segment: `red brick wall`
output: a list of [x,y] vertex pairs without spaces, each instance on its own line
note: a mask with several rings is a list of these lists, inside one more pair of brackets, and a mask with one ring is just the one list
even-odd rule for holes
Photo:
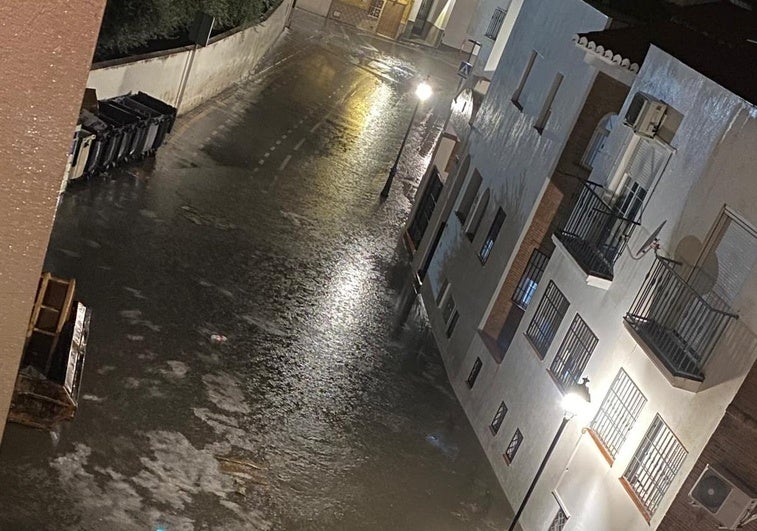
[[576,194],[583,180],[587,179],[590,172],[578,165],[601,118],[610,113],[619,111],[628,93],[629,88],[600,72],[589,94],[558,162],[557,166],[518,251],[484,327],[484,334],[497,339],[506,321],[510,330],[513,325],[517,328],[517,319],[507,319],[511,311],[520,311],[517,307],[513,309],[512,296],[534,250],[538,248],[550,255],[554,247],[550,237],[567,219],[572,209]]
[[[697,461],[658,528],[659,530],[670,531],[717,530],[718,522],[704,510],[691,505],[688,494],[707,464],[728,473],[747,487],[752,489],[753,495],[757,490],[757,363],[752,369]],[[746,531],[757,531],[757,521],[741,528]]]

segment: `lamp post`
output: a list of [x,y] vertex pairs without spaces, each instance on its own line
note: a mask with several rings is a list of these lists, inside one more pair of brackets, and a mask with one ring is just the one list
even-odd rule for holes
[[425,81],[419,84],[416,89],[415,92],[417,99],[411,118],[404,136],[398,153],[394,163],[390,171],[384,186],[380,194],[381,199],[385,199],[388,197],[394,177],[397,172],[400,159],[403,151],[418,109],[421,102],[425,101],[431,97],[433,93],[431,86]]
[[521,504],[513,518],[508,531],[514,531],[516,526],[535,487],[544,469],[568,422],[575,416],[581,413],[590,402],[590,393],[587,385],[588,379],[584,378],[581,383],[573,384],[563,398],[562,404],[564,411],[564,415],[560,425],[543,459]]

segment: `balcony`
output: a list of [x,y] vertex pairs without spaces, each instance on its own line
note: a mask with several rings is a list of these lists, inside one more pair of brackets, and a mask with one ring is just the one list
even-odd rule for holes
[[627,326],[642,344],[664,367],[672,378],[668,378],[675,386],[693,390],[704,380],[704,367],[731,319],[739,317],[711,292],[701,293],[695,286],[703,285],[701,271],[693,269],[685,273],[682,264],[659,256],[647,275],[631,308],[624,318]]
[[637,223],[631,219],[626,218],[617,209],[602,198],[604,188],[598,184],[586,181],[576,204],[564,228],[556,233],[556,237],[575,260],[580,268],[590,277],[594,277],[606,281],[612,281],[614,264],[625,248],[626,242],[634,227]]

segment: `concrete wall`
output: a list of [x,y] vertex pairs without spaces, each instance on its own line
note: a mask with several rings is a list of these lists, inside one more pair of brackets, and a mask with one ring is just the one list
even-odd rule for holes
[[0,18],[2,22],[3,52],[0,57],[0,121],[8,133],[0,146],[1,172],[6,185],[0,197],[0,246],[3,250],[3,261],[0,270],[0,289],[3,305],[0,329],[0,434],[1,438],[25,340],[25,336],[54,217],[59,192],[98,33],[105,0],[83,0],[73,3],[66,0],[48,0],[44,2],[7,2],[0,5]]
[[189,49],[139,60],[133,60],[120,64],[104,63],[96,64],[90,73],[87,86],[96,89],[100,100],[132,92],[143,91],[172,105],[177,105],[184,75],[191,62],[191,69],[181,104],[180,113],[186,112],[219,93],[250,74],[263,56],[282,32],[293,0],[284,0],[272,15],[262,23],[232,34],[194,52]]
[[328,16],[329,8],[331,4],[331,0],[298,0],[295,7],[324,17]]
[[[475,387],[470,391],[464,383],[465,371],[461,370],[453,384],[511,502],[518,505],[562,418],[561,394],[547,371],[575,314],[580,314],[599,340],[583,374],[589,378],[593,401],[585,415],[570,422],[521,519],[524,529],[546,529],[557,510],[556,491],[571,517],[569,529],[620,529],[631,531],[657,528],[754,363],[757,356],[757,272],[754,268],[737,301],[739,317],[722,337],[705,369],[705,380],[697,392],[677,388],[626,329],[622,322],[654,260],[653,252],[635,260],[631,255],[663,220],[668,220],[660,235],[662,256],[696,257],[725,204],[736,211],[753,226],[757,226],[757,217],[753,205],[757,202],[756,155],[753,148],[757,139],[757,109],[656,48],[652,48],[621,112],[622,115],[635,91],[643,90],[669,103],[684,117],[670,145],[676,150],[658,185],[651,193],[639,227],[629,242],[629,248],[616,263],[614,279],[607,290],[587,285],[585,273],[576,267],[574,260],[558,245],[504,361],[499,366],[490,359],[485,345],[476,337],[461,364],[467,371],[478,356],[485,363]],[[655,415],[659,413],[689,453],[652,519],[648,523],[619,481]],[[648,400],[613,463],[609,463],[589,436],[581,434],[581,428],[590,423],[620,367],[624,369]],[[523,335],[550,280],[554,281],[571,304],[547,355],[541,360]],[[613,173],[630,133],[622,125],[612,132],[606,146],[607,157],[594,169],[591,180],[602,180]],[[525,441],[512,465],[506,464],[500,455],[517,427],[525,434]],[[501,399],[511,408],[497,437],[487,427]]]
[[[516,249],[553,172],[564,146],[596,76],[596,70],[583,62],[583,54],[570,42],[573,33],[601,29],[607,26],[607,16],[579,0],[540,0],[525,4],[500,65],[478,114],[470,140],[471,171],[476,168],[484,178],[479,193],[491,188],[490,202],[477,234],[472,243],[467,239],[457,216],[453,215],[447,220],[447,228],[429,270],[428,279],[434,290],[448,277],[460,316],[457,331],[449,343],[444,337],[443,328],[434,331],[441,340],[443,352],[465,353],[473,336],[482,325],[485,312],[509,266],[512,251]],[[482,266],[477,255],[499,205],[503,208],[507,216],[488,261]],[[533,126],[557,72],[562,72],[565,78],[554,102],[552,117],[541,135]],[[522,111],[511,100],[532,49],[539,53],[521,98]],[[470,369],[451,356],[446,361],[451,379]],[[430,315],[432,325],[436,317]]]

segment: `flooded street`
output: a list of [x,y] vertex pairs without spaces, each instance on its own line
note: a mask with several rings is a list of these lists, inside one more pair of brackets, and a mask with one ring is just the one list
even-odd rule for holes
[[[492,470],[449,386],[421,307],[415,305],[404,323],[397,319],[409,276],[399,234],[458,80],[457,55],[384,41],[298,12],[292,25],[255,76],[181,118],[156,159],[129,167],[63,196],[44,269],[60,276],[77,278],[78,297],[94,310],[78,415],[55,436],[10,424],[0,452],[0,530],[158,530],[498,530],[508,522],[508,508]],[[381,203],[378,197],[412,112],[414,85],[427,76],[437,94],[420,109],[388,201]]]

